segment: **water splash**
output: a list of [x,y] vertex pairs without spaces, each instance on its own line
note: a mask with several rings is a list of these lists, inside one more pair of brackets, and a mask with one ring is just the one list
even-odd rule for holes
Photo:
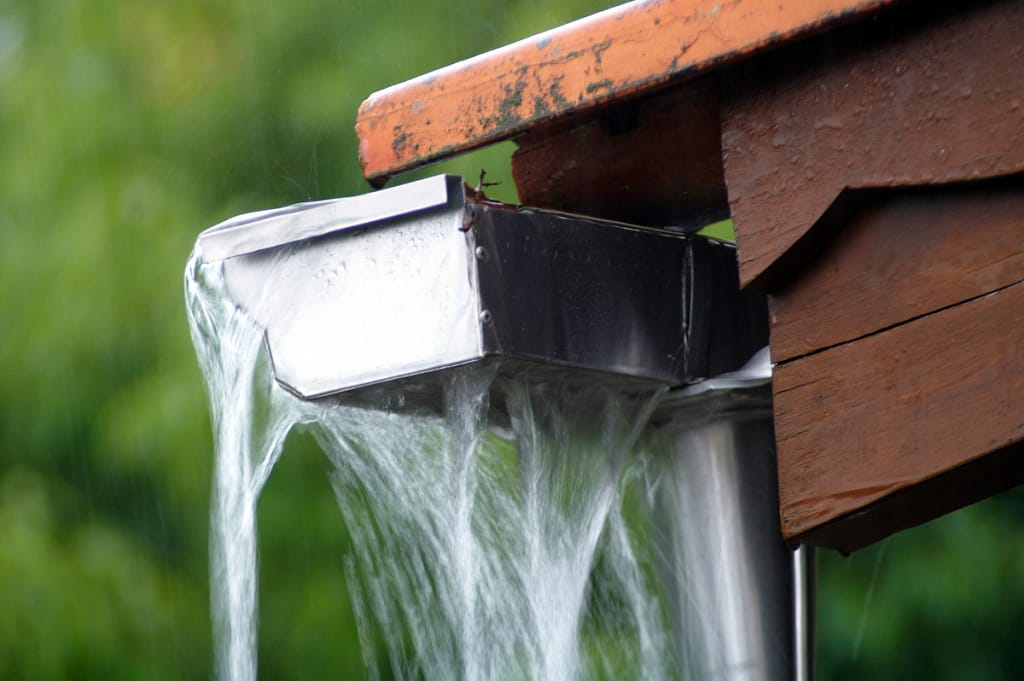
[[194,253],[186,267],[185,292],[192,338],[207,385],[216,452],[211,513],[210,557],[212,606],[218,678],[239,681],[256,680],[256,618],[257,596],[256,567],[256,502],[292,426],[309,419],[303,405],[279,388],[272,378],[260,328],[225,295],[222,268],[217,264],[203,266],[200,253]]
[[[379,636],[388,652],[391,677],[402,680],[469,681],[677,678],[677,667],[667,643],[665,607],[654,579],[652,547],[641,529],[648,522],[642,473],[646,464],[633,447],[657,400],[658,392],[632,397],[602,384],[574,387],[525,375],[503,376],[494,365],[450,370],[445,376],[441,414],[363,409],[332,400],[305,402],[282,390],[273,379],[261,329],[227,296],[219,262],[205,265],[197,252],[186,269],[186,293],[193,339],[208,386],[217,453],[211,535],[211,580],[218,677],[226,681],[254,681],[257,675],[256,502],[290,429],[299,424],[311,430],[333,465],[332,484],[355,546],[343,565],[352,594],[366,664],[372,677],[381,678],[373,652]],[[500,426],[489,421],[498,410],[504,415]]]
[[890,536],[883,541],[875,556],[875,560],[863,605],[852,647],[852,659],[857,661],[866,629],[876,586],[878,582],[883,561],[892,537]]

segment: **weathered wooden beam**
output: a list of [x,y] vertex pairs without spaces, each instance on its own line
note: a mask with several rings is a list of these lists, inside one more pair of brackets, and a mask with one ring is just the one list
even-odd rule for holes
[[667,85],[711,71],[736,60],[894,4],[895,0],[805,0],[789,3],[766,0],[651,0],[628,3],[375,93],[360,106],[356,126],[364,177],[378,185],[394,174],[592,111],[604,104],[649,94]]
[[741,281],[772,290],[818,246],[814,228],[827,208],[848,188],[922,185],[997,176],[1024,170],[1024,0],[972,2],[920,2],[888,11],[878,21],[864,22],[773,53],[723,74],[722,120],[725,173],[739,248]]
[[519,147],[512,157],[512,170],[521,203],[648,225],[701,225],[729,216],[721,158],[717,89],[714,83],[701,79],[650,97],[633,100],[601,110],[600,114],[568,129],[532,133],[516,139]]

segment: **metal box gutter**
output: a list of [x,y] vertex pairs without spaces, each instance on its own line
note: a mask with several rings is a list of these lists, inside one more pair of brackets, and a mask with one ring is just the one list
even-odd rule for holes
[[277,380],[296,394],[311,399],[401,381],[411,393],[430,391],[436,371],[475,362],[494,361],[515,365],[516,370],[589,372],[647,383],[680,385],[736,369],[767,343],[767,318],[763,298],[738,291],[734,246],[710,239],[547,211],[525,209],[484,200],[455,177],[440,176],[368,195],[314,203],[235,218],[203,232],[197,243],[205,263],[221,262],[229,295],[264,328]]

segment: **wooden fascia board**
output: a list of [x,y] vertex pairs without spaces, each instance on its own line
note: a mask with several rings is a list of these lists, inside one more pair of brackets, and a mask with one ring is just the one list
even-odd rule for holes
[[789,3],[770,0],[647,0],[625,4],[374,93],[360,106],[356,126],[364,177],[378,185],[397,173],[514,136],[559,119],[587,112],[603,104],[652,92],[668,83],[691,77],[763,50],[895,3],[898,0],[804,0]]

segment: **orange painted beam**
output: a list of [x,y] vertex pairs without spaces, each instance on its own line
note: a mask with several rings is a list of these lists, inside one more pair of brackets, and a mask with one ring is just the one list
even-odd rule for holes
[[356,127],[364,176],[377,184],[398,173],[519,134],[566,116],[582,113],[611,101],[618,101],[651,92],[664,85],[705,72],[754,53],[897,2],[889,0],[639,0],[594,15],[372,94],[360,107]]

